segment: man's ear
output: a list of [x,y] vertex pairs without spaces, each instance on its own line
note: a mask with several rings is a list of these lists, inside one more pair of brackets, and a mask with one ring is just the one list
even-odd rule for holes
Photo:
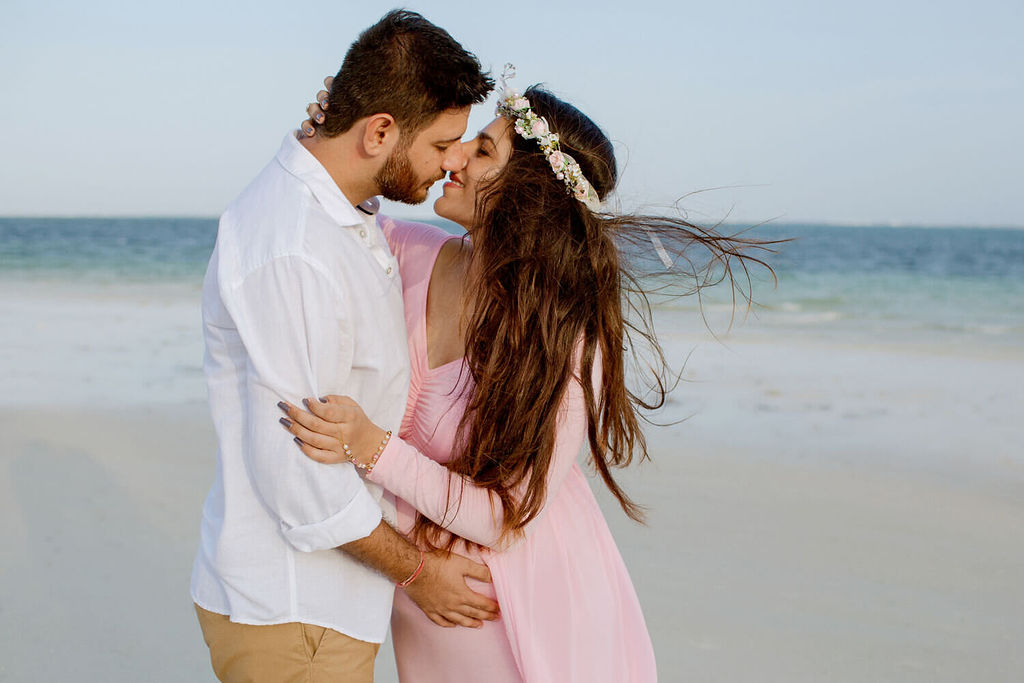
[[365,151],[368,156],[387,155],[397,143],[400,134],[396,122],[390,114],[381,113],[372,115],[366,120],[362,142]]

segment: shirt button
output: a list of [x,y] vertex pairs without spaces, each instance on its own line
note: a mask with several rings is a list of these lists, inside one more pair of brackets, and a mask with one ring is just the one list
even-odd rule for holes
[[390,266],[389,265],[386,269],[386,274],[390,275],[394,269]]
[[365,230],[361,230],[360,233],[359,232],[361,238],[365,239],[367,235],[366,231]]

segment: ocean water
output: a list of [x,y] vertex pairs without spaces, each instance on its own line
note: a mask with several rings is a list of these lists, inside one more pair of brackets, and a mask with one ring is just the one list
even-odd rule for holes
[[201,280],[215,240],[217,220],[207,218],[167,218],[115,219],[93,218],[0,218],[0,276],[5,280],[19,280],[29,282],[80,282],[96,284],[180,283]]
[[[765,240],[790,240],[773,246],[775,253],[762,255],[775,273],[754,266],[751,283],[740,282],[753,299],[748,308],[742,298],[733,307],[726,286],[712,287],[701,301],[692,296],[660,304],[663,309],[696,313],[702,308],[714,331],[721,332],[733,319],[733,329],[756,333],[793,332],[834,340],[921,345],[976,343],[996,347],[1024,347],[1024,230],[976,228],[883,227],[816,225],[767,225],[745,234]],[[661,316],[676,328],[672,317]]]
[[[12,396],[76,400],[118,396],[183,400],[202,399],[199,297],[202,279],[216,233],[216,219],[0,218],[0,313],[5,321],[0,337],[0,369]],[[969,228],[905,228],[773,224],[757,228],[751,235],[767,239],[790,239],[767,257],[777,276],[777,284],[765,270],[753,271],[753,306],[733,308],[724,286],[706,290],[702,300],[694,296],[658,303],[658,322],[664,335],[691,335],[704,330],[701,312],[716,334],[795,335],[859,344],[888,343],[922,348],[964,345],[998,351],[1024,349],[1024,230]]]

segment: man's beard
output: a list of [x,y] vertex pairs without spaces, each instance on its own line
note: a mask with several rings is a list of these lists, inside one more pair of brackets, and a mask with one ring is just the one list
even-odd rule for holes
[[408,157],[407,149],[396,149],[385,161],[383,166],[375,177],[381,196],[389,200],[410,204],[419,204],[426,200],[427,194],[422,182],[416,177]]

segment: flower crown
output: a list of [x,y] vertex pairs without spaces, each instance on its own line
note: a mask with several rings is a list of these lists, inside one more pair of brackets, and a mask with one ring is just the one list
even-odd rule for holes
[[515,67],[511,64],[506,64],[500,80],[503,90],[503,94],[496,107],[496,115],[505,117],[513,121],[515,132],[526,139],[537,139],[541,149],[557,178],[564,181],[568,192],[592,211],[600,211],[601,200],[573,157],[560,151],[559,135],[551,131],[545,118],[539,116],[534,112],[528,99],[511,87],[507,86],[506,81],[515,76]]

